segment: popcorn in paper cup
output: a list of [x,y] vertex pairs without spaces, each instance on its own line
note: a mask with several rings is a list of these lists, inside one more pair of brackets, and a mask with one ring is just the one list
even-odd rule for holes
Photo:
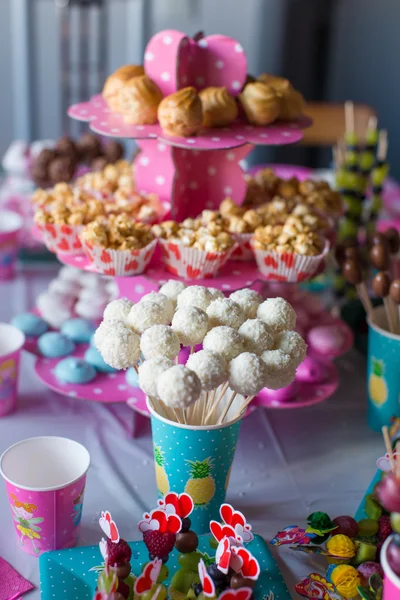
[[82,254],[83,252],[80,236],[83,229],[83,225],[73,225],[49,223],[37,223],[36,224],[40,232],[43,243],[44,243],[49,251],[56,253],[65,253],[75,255]]
[[326,240],[323,252],[317,255],[312,256],[299,254],[294,252],[279,252],[272,250],[263,250],[255,247],[254,242],[251,244],[257,264],[259,270],[266,279],[270,281],[293,282],[302,282],[310,279],[319,273],[323,265],[325,259],[329,251],[330,245]]
[[254,235],[253,233],[230,233],[236,242],[237,246],[231,255],[231,260],[244,261],[250,261],[254,260],[254,255],[251,246],[251,241]]
[[90,261],[95,267],[98,273],[111,276],[132,276],[141,274],[145,271],[154,253],[157,243],[155,239],[143,248],[127,250],[117,250],[95,245],[88,241],[82,238],[82,243],[83,249]]
[[186,246],[182,243],[177,242],[160,238],[159,241],[161,246],[163,261],[168,271],[174,275],[188,279],[200,279],[214,277],[231,256],[237,245],[235,244],[225,251],[219,252],[204,251],[196,248]]

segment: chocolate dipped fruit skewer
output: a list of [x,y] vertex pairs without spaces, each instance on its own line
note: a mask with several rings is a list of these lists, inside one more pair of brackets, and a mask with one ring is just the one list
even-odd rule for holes
[[389,271],[390,265],[390,259],[389,244],[385,237],[383,243],[376,243],[371,247],[369,255],[370,261],[373,267],[381,271]]
[[346,259],[342,266],[342,270],[343,276],[347,282],[355,286],[360,299],[371,322],[373,322],[373,308],[363,276],[363,271],[359,260],[353,259]]
[[372,281],[372,288],[376,296],[383,299],[384,306],[389,329],[391,333],[396,333],[397,326],[396,321],[397,321],[395,312],[394,311],[394,307],[389,294],[391,284],[391,280],[389,276],[386,272],[382,271],[375,275]]
[[397,255],[400,249],[400,235],[398,230],[392,227],[385,231],[385,237],[387,241],[389,246],[389,250],[391,261],[391,271],[392,277],[397,279],[399,274],[399,264],[397,259]]
[[390,286],[389,295],[395,307],[396,311],[396,333],[399,334],[400,332],[400,279],[395,279],[397,280],[393,280]]

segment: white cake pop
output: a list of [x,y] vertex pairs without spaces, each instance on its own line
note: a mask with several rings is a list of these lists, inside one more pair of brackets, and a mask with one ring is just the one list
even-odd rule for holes
[[280,350],[286,354],[288,354],[295,364],[296,368],[302,363],[306,356],[307,352],[307,345],[298,332],[294,331],[282,331],[275,337],[274,348]]
[[178,337],[171,327],[164,325],[154,325],[146,330],[141,337],[140,344],[140,348],[145,358],[148,359],[158,356],[163,356],[173,360],[178,355],[180,348],[180,342]]
[[75,298],[79,295],[81,288],[80,284],[75,280],[68,280],[57,278],[50,282],[48,289],[48,293],[57,293],[61,295],[70,296]]
[[73,267],[69,266],[64,266],[62,267],[61,267],[57,275],[57,279],[58,278],[65,281],[69,281],[78,282],[80,279],[80,271],[77,269]]
[[96,289],[100,288],[104,289],[108,281],[95,273],[89,273],[86,271],[80,271],[80,282],[82,287]]
[[164,284],[160,287],[159,292],[163,294],[169,298],[174,302],[174,305],[176,305],[177,298],[180,293],[186,288],[186,285],[182,282],[178,280],[174,280],[170,279]]
[[169,316],[165,310],[159,305],[154,302],[143,301],[132,306],[127,318],[127,324],[137,333],[141,334],[150,327],[157,324],[169,324]]
[[286,354],[281,350],[269,350],[262,352],[261,357],[264,362],[266,366],[266,371],[267,377],[271,378],[275,378],[281,373],[290,369],[296,369],[295,362],[288,354]]
[[225,298],[225,297],[224,293],[220,290],[216,288],[212,287],[209,287],[207,288],[211,294],[212,298],[212,300],[221,299]]
[[102,319],[104,311],[106,307],[105,303],[94,303],[89,301],[83,300],[79,300],[75,305],[74,310],[78,316],[90,320],[97,320]]
[[175,307],[173,301],[169,298],[163,294],[152,291],[141,298],[140,302],[154,302],[160,306],[164,310],[168,316],[169,320],[168,322],[171,322],[174,313]]
[[196,374],[184,365],[175,365],[162,373],[157,379],[156,387],[158,396],[167,406],[174,408],[186,408],[197,400],[201,392],[201,384],[200,380]]
[[82,300],[84,302],[92,302],[98,305],[100,304],[104,304],[104,310],[106,306],[112,299],[106,289],[98,289],[100,290],[89,288],[82,288],[79,294],[79,300]]
[[186,288],[178,295],[177,300],[177,304],[178,308],[185,306],[194,306],[201,309],[201,310],[206,311],[209,305],[212,300],[212,296],[208,289],[202,286],[194,285]]
[[44,320],[52,327],[57,329],[61,327],[62,324],[72,316],[72,303],[64,297],[57,294],[51,294],[47,292],[44,292],[38,296],[36,300],[36,306]]
[[172,328],[178,337],[183,346],[194,346],[197,344],[202,342],[208,330],[209,322],[207,315],[204,311],[194,306],[184,306],[177,309],[172,320]]
[[240,334],[233,328],[225,326],[220,326],[212,329],[208,332],[203,341],[203,348],[209,350],[214,351],[222,355],[224,359],[228,362],[244,351],[244,340]]
[[209,320],[209,327],[228,326],[237,329],[241,326],[245,319],[244,313],[239,305],[231,299],[225,298],[213,300],[207,308],[207,313]]
[[254,395],[258,393],[265,385],[266,374],[265,369],[265,365],[261,358],[255,354],[250,352],[243,352],[229,362],[229,387],[233,390],[245,396]]
[[112,301],[108,303],[104,311],[103,318],[106,320],[111,320],[115,319],[126,323],[128,316],[133,304],[128,298],[124,297]]
[[246,351],[255,353],[255,354],[260,355],[263,351],[272,349],[274,345],[274,337],[265,323],[258,318],[246,320],[241,326],[238,331],[244,339],[244,346]]
[[140,355],[140,337],[135,333],[121,321],[114,320],[102,321],[94,335],[94,342],[97,349],[98,349],[106,363],[116,369],[126,369],[137,363]]
[[165,371],[174,365],[173,361],[165,357],[159,356],[152,358],[145,361],[138,367],[138,379],[139,385],[143,392],[148,396],[158,398],[156,386],[157,378]]
[[275,334],[285,330],[293,330],[296,325],[296,314],[292,306],[283,298],[278,297],[276,298],[269,298],[260,304],[257,310],[257,317],[266,323],[272,332]]
[[245,289],[238,290],[230,294],[229,298],[238,304],[242,309],[245,315],[246,319],[251,319],[256,318],[258,306],[262,303],[262,296],[252,289],[244,288]]
[[269,389],[274,390],[281,389],[288,386],[295,380],[296,374],[296,368],[290,367],[282,371],[273,377],[267,373],[265,381],[265,387]]
[[206,391],[214,390],[228,378],[228,365],[224,358],[219,354],[210,350],[204,350],[204,349],[189,356],[186,366],[197,374],[201,382],[202,389]]

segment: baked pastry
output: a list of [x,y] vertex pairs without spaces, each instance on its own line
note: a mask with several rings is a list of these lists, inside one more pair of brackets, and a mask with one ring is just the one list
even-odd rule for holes
[[229,125],[236,119],[238,112],[238,107],[235,100],[228,91],[226,87],[208,87],[200,91],[199,95],[201,100],[203,113],[203,127],[223,127]]
[[188,137],[196,134],[201,129],[203,116],[202,105],[201,99],[194,87],[186,87],[164,98],[160,104],[158,110],[158,118],[160,125],[165,133],[169,135]]
[[250,123],[256,125],[265,126],[273,122],[279,117],[280,107],[280,102],[276,93],[272,87],[265,83],[258,81],[247,84],[241,94],[239,94],[239,99],[242,106]]
[[126,123],[139,125],[152,124],[156,123],[157,119],[157,110],[163,96],[157,85],[146,75],[141,75],[128,80],[118,93],[118,102],[119,110],[123,115]]
[[114,112],[119,110],[118,92],[128,80],[144,74],[144,68],[140,65],[124,65],[119,68],[112,74],[108,77],[104,85],[102,94],[108,105]]
[[280,104],[280,109],[279,118],[283,120],[293,120],[298,118],[303,114],[304,106],[304,99],[301,93],[296,90],[287,79],[280,77],[264,73],[258,77],[258,81],[265,83],[272,87],[278,96]]

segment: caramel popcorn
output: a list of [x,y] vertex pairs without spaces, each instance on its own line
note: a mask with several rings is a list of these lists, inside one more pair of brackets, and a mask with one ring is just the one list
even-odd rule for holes
[[[185,219],[181,224],[174,221],[167,221],[153,226],[152,231],[155,236],[201,250],[212,252],[221,252],[230,248],[234,243],[232,236],[224,230],[217,220],[202,221],[201,219]],[[206,219],[212,216],[211,211],[207,211]]]
[[112,195],[122,189],[126,192],[133,192],[134,186],[133,167],[131,163],[125,160],[120,160],[113,164],[107,164],[103,170],[88,173],[80,177],[76,180],[76,184],[79,188],[87,190],[94,190],[99,192],[104,196]]
[[254,237],[254,248],[262,250],[269,250],[281,253],[292,253],[310,256],[320,255],[324,247],[324,239],[318,234],[312,231],[306,231],[299,233],[293,224],[286,225],[279,225],[275,226],[269,225],[257,228]]
[[121,250],[129,250],[140,249],[148,245],[154,238],[148,225],[134,221],[125,214],[120,215],[112,215],[107,219],[92,222],[87,225],[82,233],[82,239],[90,244],[110,249]]

